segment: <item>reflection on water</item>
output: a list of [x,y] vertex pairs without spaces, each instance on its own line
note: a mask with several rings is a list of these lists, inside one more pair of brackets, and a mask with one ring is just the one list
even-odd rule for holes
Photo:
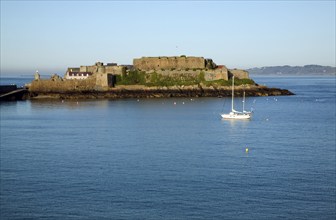
[[253,116],[253,114],[251,118],[252,119],[222,119],[222,123],[227,123],[231,125],[231,128],[234,128],[238,126],[238,128],[242,128],[246,127],[248,123],[252,120]]

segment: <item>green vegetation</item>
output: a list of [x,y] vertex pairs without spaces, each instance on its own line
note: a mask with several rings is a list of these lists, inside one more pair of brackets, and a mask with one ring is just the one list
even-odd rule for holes
[[117,76],[117,80],[116,78],[117,84],[124,85],[145,85],[146,81],[145,79],[146,75],[146,73],[144,72],[140,72],[136,70],[132,71],[130,71],[127,73],[122,74],[122,76],[118,75]]
[[198,81],[201,82],[205,82],[205,73],[202,71],[201,71],[198,77]]
[[200,83],[197,78],[187,75],[182,75],[177,77],[171,76],[165,76],[155,72],[148,74],[148,76],[145,84],[143,84],[147,86],[172,86],[179,85],[177,86],[188,85],[194,85]]
[[[232,79],[227,80],[219,79],[221,80],[207,81],[203,81],[201,82],[207,86],[231,86],[232,84]],[[235,78],[234,85],[238,86],[239,85],[253,85],[256,83],[251,79],[241,79]]]
[[[205,72],[201,71],[200,74],[196,77],[187,74],[185,75],[174,76],[164,75],[158,74],[157,72],[149,73],[138,71],[139,70],[134,70],[127,73],[123,73],[120,77],[120,75],[117,76],[117,85],[134,85],[157,86],[179,86],[186,85],[184,86],[192,85],[196,85],[201,83],[207,86],[232,86],[232,81],[231,79],[227,81],[222,79],[221,80],[207,81],[205,79]],[[248,79],[239,79],[235,78],[235,85],[250,84],[255,84],[254,80]]]

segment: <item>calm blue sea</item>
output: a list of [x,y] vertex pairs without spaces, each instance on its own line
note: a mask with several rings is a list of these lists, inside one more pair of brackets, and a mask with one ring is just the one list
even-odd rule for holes
[[6,75],[4,76],[0,75],[0,85],[9,85],[14,84],[18,86],[18,87],[22,87],[26,84],[29,83],[34,80],[34,76],[25,75],[19,76],[12,76]]
[[[233,121],[221,120],[219,114],[230,110],[230,98],[191,98],[102,100],[72,100],[2,102],[0,108],[1,112],[0,185],[0,219],[193,219],[336,219],[336,192],[335,103],[336,93],[334,77],[259,77],[254,77],[257,83],[291,90],[296,96],[268,97],[247,97],[246,107],[254,109],[253,119],[249,121]],[[236,102],[238,111],[241,105],[241,99],[237,97]]]

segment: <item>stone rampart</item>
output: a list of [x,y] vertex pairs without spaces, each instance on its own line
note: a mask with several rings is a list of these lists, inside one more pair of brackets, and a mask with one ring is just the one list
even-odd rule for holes
[[229,72],[229,78],[232,78],[230,77],[235,76],[236,78],[243,79],[249,79],[249,74],[246,70],[238,69],[230,69]]
[[228,69],[224,66],[223,67],[212,70],[209,70],[205,72],[205,79],[206,81],[221,80],[219,79],[228,80],[229,78]]
[[183,56],[179,57],[173,56],[175,57],[144,57],[136,59],[133,60],[133,64],[136,69],[148,71],[149,70],[153,70],[166,69],[170,70],[179,69],[205,69],[206,67],[206,60],[202,57],[187,57]]
[[120,75],[125,72],[126,72],[126,67],[122,66],[118,66],[100,65],[94,65],[90,66],[80,66],[79,71],[80,72],[90,72],[94,74],[97,73],[102,73],[111,74]]
[[96,78],[94,77],[90,77],[90,78],[83,80],[60,80],[46,79],[36,80],[32,81],[31,86],[30,84],[29,91],[32,92],[66,92],[81,91],[85,91],[94,90],[94,89],[96,85]]
[[182,70],[178,69],[172,70],[164,69],[145,71],[149,74],[155,72],[159,74],[164,76],[177,77],[182,76],[180,75],[194,77],[199,77],[202,72],[206,81],[220,80],[221,79],[228,80],[229,76],[228,73],[228,69],[224,66],[225,67],[214,69],[194,69]]
[[120,75],[126,72],[126,67],[122,66],[104,66],[105,68],[105,72],[103,73],[118,75]]
[[109,88],[114,87],[115,79],[113,78],[113,74],[98,73],[94,76],[96,76],[96,83],[95,90],[100,90],[98,91],[107,90]]

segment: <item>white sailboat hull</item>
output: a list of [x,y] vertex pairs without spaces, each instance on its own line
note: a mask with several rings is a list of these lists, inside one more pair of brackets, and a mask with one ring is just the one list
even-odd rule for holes
[[249,114],[241,113],[231,112],[228,114],[221,114],[221,117],[224,119],[250,119],[251,117],[251,115]]

